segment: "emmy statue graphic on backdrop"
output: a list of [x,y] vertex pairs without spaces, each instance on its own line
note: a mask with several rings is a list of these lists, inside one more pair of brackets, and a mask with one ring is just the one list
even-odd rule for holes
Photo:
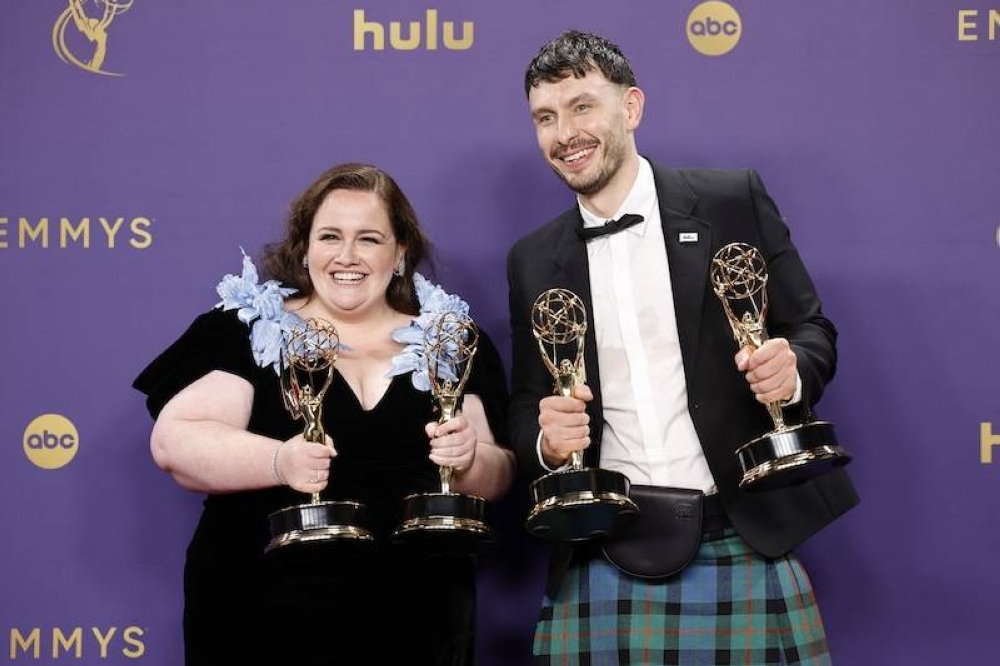
[[[453,467],[439,466],[440,492],[411,494],[404,499],[403,522],[393,535],[393,542],[413,547],[425,553],[456,555],[468,555],[480,553],[498,543],[496,535],[485,522],[485,500],[479,497],[460,494],[451,490]],[[478,331],[471,319],[454,311],[448,311],[439,316],[424,333],[424,349],[433,399],[440,411],[439,424],[452,420],[459,408],[463,390],[469,376],[478,343]]]
[[[824,474],[834,467],[848,463],[852,457],[837,442],[832,423],[814,420],[798,425],[786,425],[781,407],[776,401],[765,405],[774,425],[773,430],[741,446],[736,452],[743,472],[740,487],[746,490],[768,490],[797,484]],[[737,343],[741,348],[746,346],[755,352],[768,338],[765,323],[768,306],[767,289],[768,275],[765,261],[757,248],[741,243],[732,243],[721,248],[713,258],[710,277],[716,296],[721,302]]]
[[[88,16],[85,10],[84,0],[69,0],[69,6],[60,14],[54,26],[52,36],[53,46],[57,54],[63,61],[77,66],[92,73],[120,76],[119,74],[102,70],[107,51],[108,30],[113,20],[131,8],[134,0],[98,0],[97,4],[102,7],[100,18]],[[94,46],[93,56],[86,62],[76,57],[66,40],[66,28],[71,21],[82,36]]]
[[[292,416],[305,422],[303,436],[307,441],[321,443],[325,442],[325,432],[322,423],[323,399],[332,381],[339,345],[339,335],[330,323],[320,319],[309,319],[293,329],[285,348],[287,363],[280,376],[282,394],[285,406]],[[318,493],[313,493],[310,502],[285,508],[270,514],[269,521],[271,539],[265,550],[266,554],[293,544],[317,543],[362,546],[373,542],[366,506],[354,501],[323,501]]]
[[[578,541],[607,536],[639,517],[639,508],[629,497],[629,479],[621,473],[599,468],[584,468],[582,451],[575,451],[572,455],[569,467],[546,475],[534,481],[529,488],[534,505],[526,521],[527,530],[533,535],[551,540]],[[543,362],[553,376],[556,394],[572,396],[575,385],[585,382],[584,344],[587,327],[586,309],[577,295],[565,289],[548,289],[537,298],[532,308],[532,326]]]

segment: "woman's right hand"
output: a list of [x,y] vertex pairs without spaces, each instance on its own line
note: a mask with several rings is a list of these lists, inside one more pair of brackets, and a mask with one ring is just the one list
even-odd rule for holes
[[276,467],[281,479],[290,487],[299,492],[310,494],[322,491],[328,483],[331,460],[337,453],[329,436],[325,436],[325,443],[308,442],[301,433],[280,444],[277,454]]

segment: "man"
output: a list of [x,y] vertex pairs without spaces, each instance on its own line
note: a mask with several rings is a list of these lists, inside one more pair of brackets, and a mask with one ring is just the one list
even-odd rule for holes
[[[512,437],[521,468],[531,479],[565,467],[573,452],[583,450],[585,465],[623,472],[637,489],[693,491],[704,505],[704,531],[693,536],[696,557],[678,572],[646,578],[624,574],[596,544],[556,544],[533,650],[540,663],[581,664],[739,663],[743,664],[830,663],[824,631],[807,576],[790,550],[857,503],[857,494],[841,468],[793,488],[754,493],[741,490],[736,448],[774,427],[763,404],[779,402],[791,424],[807,417],[835,370],[835,327],[823,317],[816,292],[774,204],[755,171],[673,170],[639,156],[634,135],[644,113],[644,98],[627,59],[615,45],[598,36],[571,31],[543,46],[526,71],[525,88],[542,156],[577,196],[577,205],[516,243],[508,257],[513,353]],[[736,348],[732,331],[708,280],[711,258],[721,246],[734,242],[748,243],[762,252],[770,275],[767,326],[772,337],[756,350]],[[552,381],[531,333],[530,308],[539,294],[559,286],[581,297],[591,319],[584,346],[587,384],[578,385],[571,397],[552,395]],[[629,214],[643,219],[623,230],[585,240],[580,233]]]

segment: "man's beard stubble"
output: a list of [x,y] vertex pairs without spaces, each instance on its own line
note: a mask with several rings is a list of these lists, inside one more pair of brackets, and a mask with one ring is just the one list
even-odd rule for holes
[[625,150],[623,142],[618,135],[611,134],[603,144],[605,151],[602,163],[598,165],[597,171],[592,178],[586,181],[571,182],[570,178],[549,161],[550,167],[563,182],[572,190],[578,194],[586,197],[595,195],[605,188],[623,166]]

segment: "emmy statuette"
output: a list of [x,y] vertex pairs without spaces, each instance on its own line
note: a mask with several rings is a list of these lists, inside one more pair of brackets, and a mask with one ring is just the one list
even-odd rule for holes
[[[639,508],[629,497],[629,480],[625,475],[610,470],[584,467],[582,451],[575,451],[572,455],[568,468],[548,474],[534,481],[529,488],[533,505],[526,521],[527,530],[536,537],[560,541],[582,541],[611,535],[619,528],[638,518]],[[553,376],[555,393],[572,397],[574,386],[585,381],[584,346],[587,324],[586,309],[577,295],[566,289],[548,289],[537,298],[532,309],[532,329],[540,350],[542,361]]]
[[[812,421],[797,425],[786,425],[780,403],[774,402],[765,405],[774,425],[774,429],[741,446],[736,452],[743,474],[739,488],[750,491],[762,491],[791,486],[818,477],[852,460],[850,454],[837,443],[833,424],[823,421]],[[747,346],[756,351],[768,338],[765,322],[768,306],[767,289],[768,274],[765,261],[757,249],[747,244],[731,243],[721,248],[713,258],[710,275],[714,291],[722,305],[736,341],[740,347]]]
[[[403,521],[393,534],[393,542],[428,554],[471,555],[482,552],[497,544],[496,534],[485,522],[485,499],[453,492],[451,486],[454,469],[448,466],[439,466],[440,492],[410,494],[404,500]],[[439,424],[451,420],[459,409],[463,390],[469,377],[478,342],[477,328],[470,318],[453,311],[448,311],[439,316],[424,333],[424,347],[432,396],[440,411]]]
[[[339,335],[330,323],[320,319],[309,319],[294,329],[287,342],[285,350],[287,363],[280,376],[282,397],[286,408],[293,417],[304,421],[304,439],[322,444],[326,440],[322,422],[323,399],[332,381],[339,345]],[[338,544],[338,548],[349,546],[359,547],[371,544],[373,540],[366,508],[363,504],[353,501],[323,501],[319,493],[312,493],[310,502],[285,508],[273,513],[268,517],[271,539],[264,552],[271,553],[297,544],[318,543]]]

